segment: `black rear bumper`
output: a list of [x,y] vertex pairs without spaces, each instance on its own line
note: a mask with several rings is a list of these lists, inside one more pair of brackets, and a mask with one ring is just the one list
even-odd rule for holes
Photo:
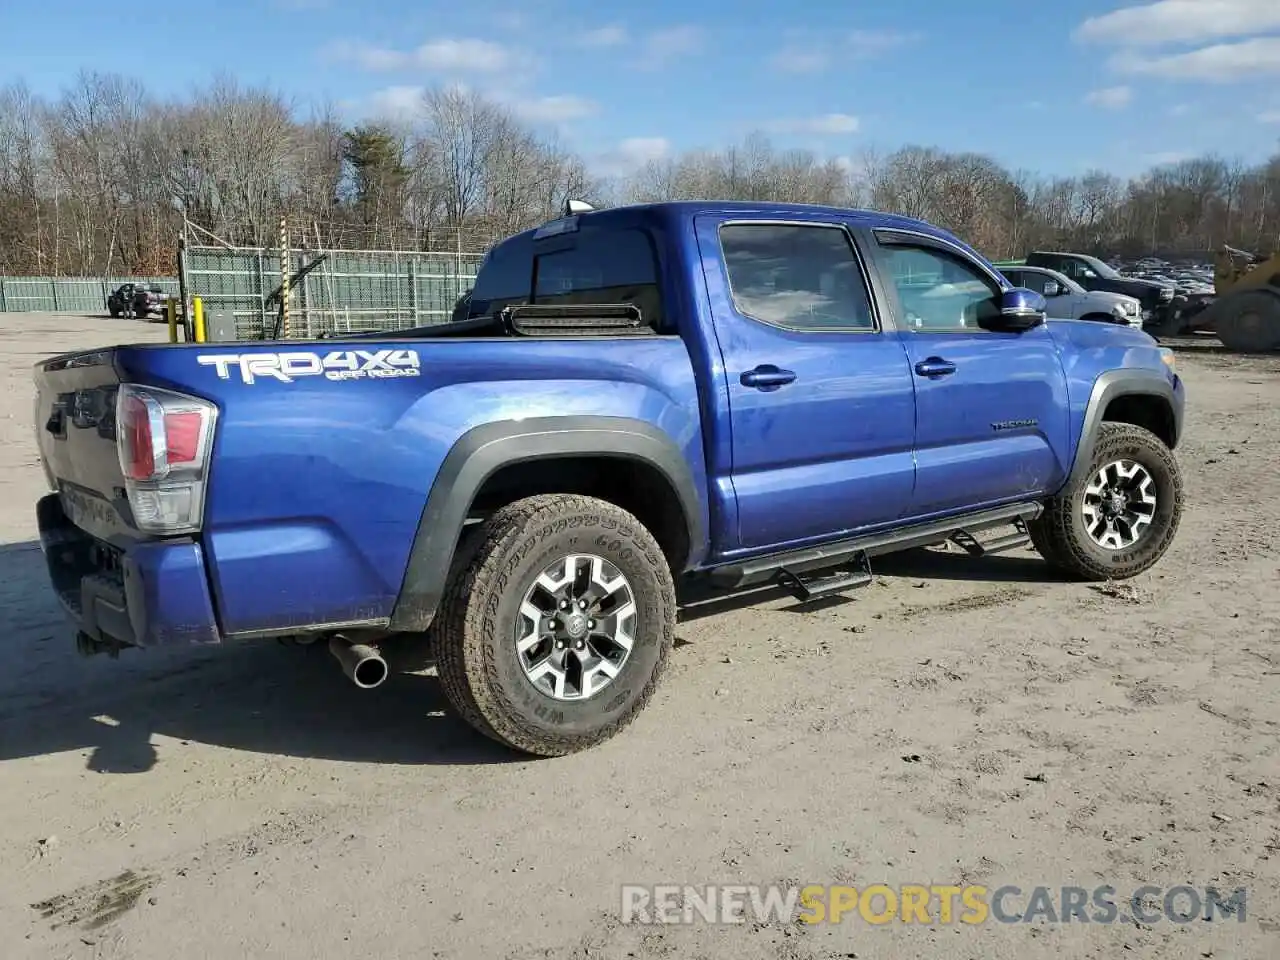
[[37,503],[37,519],[52,588],[82,634],[82,648],[86,641],[107,649],[134,646],[144,647],[183,643],[216,643],[222,640],[217,624],[200,545],[192,540],[139,541],[124,550],[94,538],[71,522],[64,511],[59,494],[48,494]]

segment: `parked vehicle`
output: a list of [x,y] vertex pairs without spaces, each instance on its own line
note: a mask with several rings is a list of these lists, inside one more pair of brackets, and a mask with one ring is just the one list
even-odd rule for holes
[[155,315],[164,315],[165,307],[165,298],[162,290],[158,286],[147,287],[141,284],[124,283],[108,296],[107,307],[111,317],[116,318],[127,312],[126,306],[132,304],[134,317],[145,320]]
[[1136,297],[1103,291],[1089,291],[1057,271],[1038,267],[1002,267],[1001,271],[1013,286],[1034,290],[1046,297],[1049,316],[1059,319],[1074,319],[1097,322],[1124,324],[1142,329],[1143,321],[1140,301]]
[[1156,565],[1174,539],[1183,508],[1178,446],[1185,396],[1170,353],[1140,331],[1108,324],[1046,322],[1043,296],[1011,286],[989,262],[947,232],[917,220],[863,211],[779,203],[681,202],[592,211],[576,203],[561,219],[502,241],[488,253],[459,322],[336,340],[121,346],[50,358],[36,367],[39,448],[51,490],[36,509],[51,580],[78,625],[81,652],[281,637],[323,638],[359,687],[378,686],[389,671],[383,655],[406,635],[429,630],[448,699],[477,730],[524,753],[559,756],[613,737],[649,702],[672,652],[679,596],[779,583],[805,601],[870,584],[870,559],[886,552],[953,541],[975,556],[1032,544],[1055,567],[1086,580],[1129,578]]
[[1168,324],[1185,304],[1173,285],[1123,276],[1114,268],[1095,257],[1073,253],[1035,251],[1027,255],[1024,265],[1052,269],[1065,275],[1087,290],[1118,293],[1137,298],[1142,305],[1142,316],[1145,325],[1159,328]]

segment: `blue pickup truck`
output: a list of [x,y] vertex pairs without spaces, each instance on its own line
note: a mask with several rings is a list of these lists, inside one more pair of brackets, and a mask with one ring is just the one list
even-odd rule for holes
[[597,210],[573,202],[560,218],[495,245],[454,323],[340,340],[124,346],[55,357],[37,365],[36,433],[51,493],[38,502],[38,521],[52,584],[75,620],[81,652],[284,637],[324,640],[359,687],[374,687],[386,677],[391,645],[427,631],[449,701],[476,729],[522,752],[551,757],[586,748],[617,734],[650,700],[672,650],[679,596],[776,584],[807,600],[868,584],[874,555],[949,541],[976,555],[1033,545],[1051,565],[1081,579],[1128,578],[1148,569],[1166,553],[1181,520],[1182,483],[1176,458],[1185,394],[1171,354],[1139,329],[1047,318],[1041,295],[1012,287],[990,263],[947,232],[915,220],[871,212],[780,203],[675,202]]

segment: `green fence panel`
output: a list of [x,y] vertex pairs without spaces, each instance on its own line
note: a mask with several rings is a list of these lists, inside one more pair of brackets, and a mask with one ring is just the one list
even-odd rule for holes
[[178,280],[171,278],[126,277],[111,278],[91,277],[0,277],[0,312],[62,312],[98,315],[107,313],[106,301],[110,293],[123,283],[130,282],[158,288],[166,295],[178,295]]
[[[448,321],[458,297],[473,285],[482,253],[449,253],[296,249],[290,251],[290,273],[320,259],[320,263],[292,286],[289,299],[288,332],[289,338],[315,338],[324,333],[349,333],[404,328]],[[281,286],[280,249],[189,247],[185,252],[184,266],[189,296],[201,298],[206,317],[230,316],[240,339],[258,339],[274,330],[279,300],[268,302]]]

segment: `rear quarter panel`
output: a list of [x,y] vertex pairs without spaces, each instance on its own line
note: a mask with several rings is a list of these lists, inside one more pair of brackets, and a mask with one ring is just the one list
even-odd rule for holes
[[310,625],[369,622],[389,617],[402,584],[411,546],[432,483],[449,448],[470,428],[495,422],[578,414],[634,418],[659,427],[685,454],[698,489],[706,489],[698,401],[689,356],[678,336],[627,339],[360,341],[360,351],[413,350],[420,360],[420,375],[381,379],[329,380],[322,375],[296,377],[291,383],[265,377],[246,384],[233,364],[226,379],[198,356],[328,352],[352,347],[340,342],[123,349],[118,358],[123,379],[152,383],[207,398],[220,406],[203,538],[224,635],[278,632]]

